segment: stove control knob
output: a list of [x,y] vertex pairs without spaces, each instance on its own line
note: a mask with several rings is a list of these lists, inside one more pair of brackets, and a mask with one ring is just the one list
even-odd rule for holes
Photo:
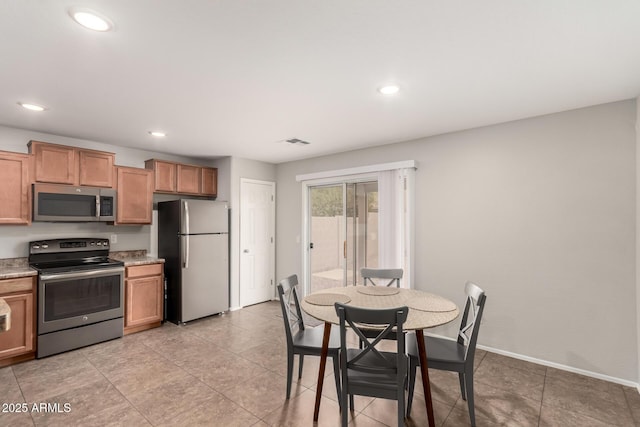
[[97,242],[97,245],[100,246],[102,245],[102,242]]
[[48,248],[48,245],[47,244],[43,244],[40,246],[44,249]]
[[40,246],[36,244],[35,244],[31,247],[34,249],[40,249]]

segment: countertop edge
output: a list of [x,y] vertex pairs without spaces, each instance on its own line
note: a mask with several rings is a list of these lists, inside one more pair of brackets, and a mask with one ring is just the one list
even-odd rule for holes
[[37,276],[38,272],[36,270],[29,267],[11,267],[7,268],[0,268],[0,280],[5,279],[10,279],[26,277]]
[[133,258],[125,258],[120,260],[124,262],[125,267],[131,266],[142,265],[161,263],[165,263],[165,260],[163,258],[147,257],[137,257]]

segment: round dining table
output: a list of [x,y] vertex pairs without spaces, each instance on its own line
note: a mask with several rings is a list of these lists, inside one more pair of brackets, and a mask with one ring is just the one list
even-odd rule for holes
[[428,372],[428,368],[423,330],[448,323],[457,318],[459,314],[459,310],[455,303],[438,295],[413,289],[377,286],[347,286],[320,290],[305,297],[301,303],[302,309],[311,316],[324,322],[324,330],[314,412],[314,421],[318,420],[330,333],[332,324],[339,324],[339,320],[335,310],[334,304],[338,302],[363,308],[382,309],[406,306],[410,309],[402,329],[409,331],[414,330],[416,334],[420,363],[422,381],[428,418],[430,427],[435,425]]

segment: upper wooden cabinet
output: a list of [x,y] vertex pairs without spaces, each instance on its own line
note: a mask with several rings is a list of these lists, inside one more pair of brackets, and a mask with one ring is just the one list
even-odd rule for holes
[[35,161],[35,182],[42,182],[105,187],[113,187],[113,168],[115,155],[111,153],[60,145],[37,141],[30,141],[28,145],[30,153],[34,155]]
[[196,194],[200,194],[200,181],[201,167],[181,164],[177,164],[177,183],[176,187],[178,193]]
[[154,183],[153,171],[146,169],[116,166],[117,174],[117,195],[116,224],[151,224],[152,219],[153,199],[153,181]]
[[201,175],[201,194],[211,196],[217,196],[217,168],[202,168]]
[[0,194],[0,224],[21,224],[25,225],[30,223],[31,213],[31,182],[30,173],[32,156],[25,154],[0,151],[0,181],[1,185]]
[[154,171],[155,181],[154,191],[162,193],[171,193],[210,196],[217,196],[217,169],[205,167],[176,163],[154,159],[150,159],[145,162],[145,167]]
[[79,184],[82,185],[104,187],[112,187],[113,184],[114,154],[96,151],[82,150],[78,150],[79,164]]
[[176,193],[176,173],[177,165],[174,163],[153,159],[145,161],[145,169],[152,169],[154,172],[155,182],[154,191],[159,192]]

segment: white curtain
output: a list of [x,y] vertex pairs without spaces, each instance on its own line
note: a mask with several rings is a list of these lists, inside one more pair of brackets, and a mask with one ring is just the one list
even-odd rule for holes
[[404,168],[394,170],[382,171],[378,173],[379,246],[379,268],[401,268],[405,271],[400,286],[408,288],[412,287],[413,272],[411,264],[413,243],[413,185],[415,168]]

